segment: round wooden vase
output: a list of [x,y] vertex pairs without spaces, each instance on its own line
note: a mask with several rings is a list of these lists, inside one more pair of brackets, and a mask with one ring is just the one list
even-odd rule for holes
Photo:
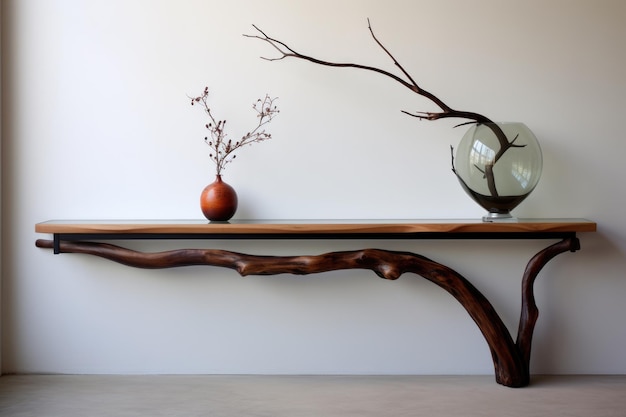
[[237,209],[238,201],[237,195],[233,187],[222,181],[221,175],[217,175],[215,181],[204,188],[201,194],[200,201],[201,210],[206,218],[211,221],[228,221],[235,213]]

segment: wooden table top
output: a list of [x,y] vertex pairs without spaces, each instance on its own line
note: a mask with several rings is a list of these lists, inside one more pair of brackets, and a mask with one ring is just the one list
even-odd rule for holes
[[480,220],[467,219],[373,220],[232,220],[228,222],[209,222],[205,220],[51,220],[35,224],[35,231],[39,233],[66,234],[230,234],[261,234],[265,235],[278,234],[298,234],[303,235],[326,234],[399,234],[434,233],[505,233],[596,232],[597,223],[584,219],[519,219],[503,221],[487,222]]

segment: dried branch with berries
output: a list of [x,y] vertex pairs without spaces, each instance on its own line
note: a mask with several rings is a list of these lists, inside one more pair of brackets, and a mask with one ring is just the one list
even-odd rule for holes
[[204,138],[205,143],[211,148],[211,152],[209,156],[216,166],[216,175],[220,176],[226,165],[233,161],[236,157],[235,151],[244,146],[249,145],[271,139],[271,134],[265,131],[263,127],[272,121],[279,112],[278,108],[274,103],[277,99],[266,95],[263,99],[259,99],[254,103],[252,107],[257,114],[258,122],[255,128],[242,136],[240,140],[233,142],[228,136],[225,130],[226,126],[226,120],[220,120],[215,117],[208,103],[209,89],[205,87],[203,94],[197,97],[191,98],[191,105],[200,105],[209,119],[209,123],[205,124],[205,128],[209,131],[209,135]]

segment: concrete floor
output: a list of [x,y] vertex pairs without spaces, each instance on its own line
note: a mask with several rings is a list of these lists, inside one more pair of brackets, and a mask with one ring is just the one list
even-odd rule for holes
[[382,417],[405,416],[496,416],[500,417],[565,416],[595,417],[626,416],[626,376],[534,376],[530,387],[514,389],[498,386],[491,376],[175,376],[18,375],[0,377],[0,417],[47,417],[186,416],[236,417],[241,416],[293,417],[372,416]]

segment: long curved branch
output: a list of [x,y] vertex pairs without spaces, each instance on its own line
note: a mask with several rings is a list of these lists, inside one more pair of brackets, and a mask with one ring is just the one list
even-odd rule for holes
[[408,80],[408,81],[388,71],[376,67],[353,63],[340,63],[323,60],[298,52],[284,42],[269,36],[256,25],[251,25],[261,35],[242,35],[246,37],[258,39],[268,43],[281,55],[277,58],[261,58],[270,61],[280,60],[291,57],[304,60],[321,65],[335,67],[345,67],[361,69],[378,73],[390,78],[401,84],[415,93],[428,99],[438,106],[442,111],[440,112],[421,112],[413,113],[406,111],[402,112],[406,114],[420,119],[431,120],[436,120],[444,118],[463,118],[472,120],[479,123],[493,123],[491,120],[483,115],[473,112],[456,110],[452,108],[439,98],[430,92],[420,87],[406,70],[382,43],[376,36],[368,18],[368,28],[372,37],[377,44],[390,58]]
[[269,61],[276,61],[291,57],[304,60],[321,65],[335,67],[345,67],[361,69],[376,72],[391,78],[401,84],[405,87],[419,94],[420,89],[414,84],[406,81],[396,75],[385,70],[370,66],[352,63],[341,63],[326,61],[303,54],[296,51],[285,43],[269,36],[256,25],[252,25],[261,35],[251,35],[243,34],[244,37],[259,39],[268,43],[282,55],[277,58],[260,57],[263,59]]
[[[524,362],[508,330],[491,304],[478,289],[454,270],[420,255],[411,253],[376,249],[367,249],[354,251],[334,252],[313,256],[256,256],[221,250],[201,249],[188,249],[151,253],[143,253],[109,244],[85,242],[70,242],[60,241],[59,246],[60,251],[95,255],[130,266],[142,268],[165,268],[194,265],[210,265],[233,269],[243,276],[250,275],[270,275],[287,273],[301,275],[347,269],[369,269],[381,278],[393,280],[408,272],[416,274],[434,283],[448,292],[463,306],[478,326],[489,346],[494,364],[496,381],[501,384],[512,387],[519,387],[527,385],[529,381],[528,366]],[[54,248],[54,241],[41,239],[36,241],[36,246],[43,248]]]
[[376,67],[353,63],[340,63],[323,60],[298,52],[284,42],[269,36],[256,25],[252,25],[259,35],[242,35],[247,37],[261,40],[269,44],[281,55],[277,58],[261,58],[270,61],[281,60],[287,58],[297,58],[321,65],[335,67],[345,67],[361,69],[378,73],[390,78],[419,95],[428,99],[440,108],[441,112],[410,112],[402,110],[403,113],[421,120],[427,120],[431,121],[448,118],[460,118],[470,120],[474,123],[485,124],[492,130],[496,137],[500,147],[493,160],[485,169],[485,175],[491,195],[495,197],[499,195],[496,186],[495,179],[493,175],[493,167],[508,149],[521,147],[512,143],[516,140],[509,141],[502,129],[489,118],[476,112],[457,110],[451,107],[438,97],[420,86],[376,36],[368,18],[368,29],[375,42],[389,57],[406,78],[406,80],[388,71]]

